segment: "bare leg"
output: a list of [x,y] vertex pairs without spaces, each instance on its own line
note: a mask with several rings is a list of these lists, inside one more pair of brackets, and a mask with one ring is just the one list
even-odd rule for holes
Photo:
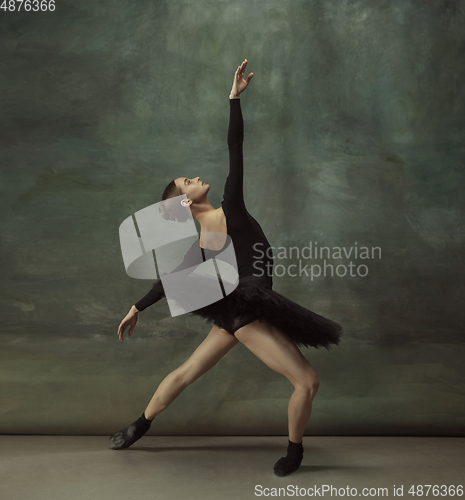
[[268,323],[255,321],[238,329],[235,334],[236,338],[268,366],[275,371],[285,376],[291,382],[295,389],[289,401],[288,414],[288,420],[289,440],[296,443],[301,443],[305,428],[311,413],[312,403],[318,389],[319,383],[318,374],[301,352],[294,342],[283,333]]
[[222,329],[215,325],[207,336],[185,363],[171,373],[162,381],[149,404],[141,417],[126,428],[116,433],[110,437],[109,444],[110,449],[118,450],[127,448],[143,436],[149,429],[153,418],[167,407],[184,389],[217,363],[228,351],[238,343],[237,339]]
[[147,407],[144,413],[145,417],[150,420],[167,408],[182,391],[215,365],[227,352],[239,342],[236,338],[214,324],[209,334],[188,359],[180,366],[165,377],[158,387]]
[[279,459],[274,466],[274,473],[278,476],[286,476],[299,469],[303,456],[303,445],[302,440],[306,425],[311,414],[312,402],[318,389],[319,383],[318,374],[302,354],[294,342],[278,329],[266,322],[261,322],[257,320],[238,329],[235,333],[236,338],[273,370],[287,377],[295,389],[289,401],[288,416],[289,441],[286,456]]

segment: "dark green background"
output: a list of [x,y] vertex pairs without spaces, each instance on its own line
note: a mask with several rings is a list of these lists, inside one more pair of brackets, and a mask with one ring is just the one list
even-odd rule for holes
[[[0,12],[1,310],[1,372],[0,431],[7,433],[109,434],[141,415],[161,379],[187,359],[211,328],[202,319],[185,316],[172,318],[165,298],[142,313],[133,336],[119,343],[116,329],[132,304],[145,295],[154,280],[135,280],[126,275],[119,245],[119,224],[134,212],[159,201],[165,185],[176,176],[199,177],[211,185],[209,200],[218,208],[228,170],[227,134],[230,90],[235,69],[247,57],[254,78],[241,99],[245,125],[244,159],[246,204],[273,246],[307,246],[310,241],[329,246],[380,246],[383,258],[366,262],[370,271],[367,277],[274,278],[274,288],[300,304],[341,323],[346,331],[342,343],[328,351],[303,348],[303,353],[320,374],[320,385],[306,434],[369,434],[464,435],[464,195],[464,1],[204,1],[58,1],[55,12]],[[157,420],[151,434],[287,434],[287,405],[293,387],[240,344],[185,392]],[[275,264],[291,264],[275,256]]]

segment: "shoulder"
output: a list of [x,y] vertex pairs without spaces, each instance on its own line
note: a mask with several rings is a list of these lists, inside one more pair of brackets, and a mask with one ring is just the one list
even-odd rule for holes
[[221,205],[222,207],[222,214],[225,219],[232,217],[236,214],[248,214],[248,212],[244,201],[236,198],[234,201],[228,200],[224,200]]

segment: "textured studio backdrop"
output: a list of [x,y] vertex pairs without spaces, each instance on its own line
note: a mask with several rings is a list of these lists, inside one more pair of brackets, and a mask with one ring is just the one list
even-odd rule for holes
[[[0,431],[4,433],[108,434],[139,416],[162,379],[190,356],[212,327],[189,315],[171,318],[165,298],[141,314],[133,336],[119,343],[116,328],[131,306],[148,291],[154,280],[136,280],[126,275],[119,243],[118,227],[130,214],[159,201],[165,184],[178,176],[200,177],[211,185],[209,201],[218,208],[228,172],[227,133],[230,89],[235,68],[246,57],[254,79],[241,99],[245,126],[244,156],[245,200],[250,213],[259,220],[272,246],[302,248],[311,242],[330,247],[380,247],[381,258],[352,261],[368,265],[367,276],[274,276],[274,288],[303,306],[341,323],[345,332],[342,343],[328,351],[302,348],[320,376],[320,386],[306,435],[464,435],[464,201],[464,23],[464,1],[336,1],[105,1],[59,1],[54,12],[1,12],[0,17],[0,120],[1,288]],[[160,416],[149,435],[287,434],[286,408],[293,387],[285,378],[269,369],[240,344],[190,387]],[[275,264],[299,263],[297,257],[276,257]],[[328,263],[350,262],[329,257]]]

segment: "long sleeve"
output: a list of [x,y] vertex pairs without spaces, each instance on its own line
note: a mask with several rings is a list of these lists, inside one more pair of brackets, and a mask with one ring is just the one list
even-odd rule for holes
[[161,280],[159,280],[154,284],[152,288],[143,298],[138,301],[135,305],[138,311],[142,311],[151,305],[159,301],[163,297],[165,297],[165,294]]
[[[230,99],[230,118],[227,138],[229,151],[230,165],[229,174],[226,180],[223,197],[223,201],[229,208],[237,210],[245,209],[243,193],[243,151],[244,127],[240,99]],[[165,294],[161,280],[158,280],[147,294],[135,304],[136,308],[141,311],[165,297]],[[194,245],[185,256],[183,261],[173,272],[189,267],[200,264],[198,256],[199,247]],[[205,252],[202,250],[203,260],[205,262]]]
[[230,99],[230,116],[228,132],[228,142],[230,166],[229,173],[225,184],[223,200],[232,207],[245,207],[243,192],[243,154],[244,126],[242,113],[240,99]]

